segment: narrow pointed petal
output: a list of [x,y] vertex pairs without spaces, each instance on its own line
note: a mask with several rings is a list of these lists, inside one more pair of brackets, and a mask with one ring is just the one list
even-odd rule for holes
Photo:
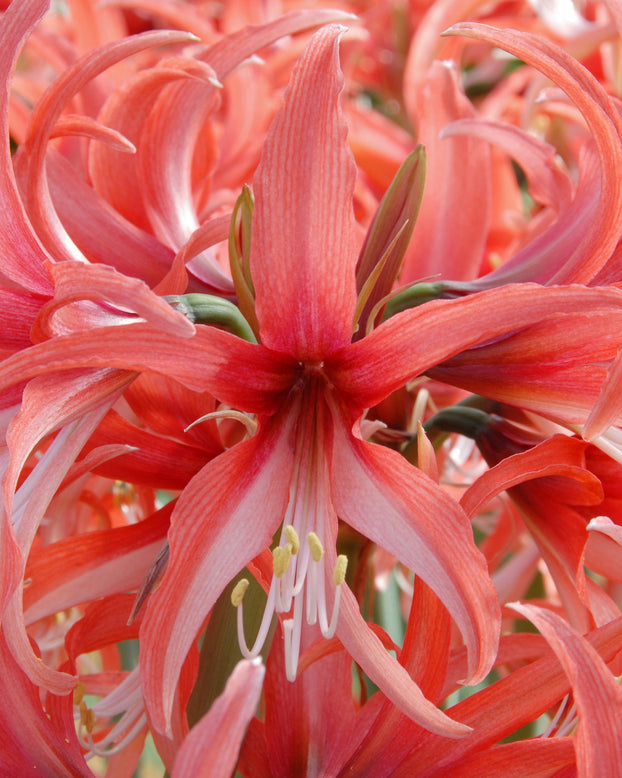
[[[386,448],[364,442],[349,435],[343,429],[336,434],[333,467],[333,483],[335,507],[340,518],[391,553],[430,586],[448,609],[461,631],[469,652],[469,675],[475,684],[486,675],[493,663],[499,636],[500,614],[495,590],[489,576],[484,557],[474,544],[470,523],[456,502],[436,484],[410,465],[398,454]],[[458,568],[455,564],[456,553],[460,554],[461,563]]]
[[[108,303],[124,314],[130,311],[161,329],[181,337],[191,337],[195,331],[194,325],[183,315],[161,297],[152,292],[144,282],[134,278],[130,278],[105,265],[89,265],[79,262],[65,262],[50,266],[50,274],[55,286],[54,299],[48,303],[42,313],[42,317],[53,317],[55,311],[74,302],[89,301]],[[48,334],[64,334],[62,330],[54,332],[53,325]],[[102,324],[108,323],[104,318]]]
[[[314,661],[302,671],[300,667],[295,682],[288,682],[285,677],[284,642],[278,634],[271,646],[264,686],[266,747],[272,778],[288,778],[299,769],[305,770],[306,774],[335,775],[339,773],[339,767],[331,768],[331,764],[342,765],[340,755],[349,744],[354,723],[356,709],[352,694],[352,659],[343,649]],[[301,643],[304,649],[317,634],[316,628],[303,623]]]
[[[102,197],[101,192],[88,185],[77,173],[75,169],[54,149],[48,149],[46,160],[46,170],[53,204],[68,234],[79,250],[90,262],[111,265],[127,276],[143,279],[151,288],[157,285],[169,272],[175,253],[151,235],[127,220]],[[118,187],[122,186],[109,166],[107,171],[111,179],[115,179]],[[181,288],[167,289],[164,293],[184,292],[185,282]],[[127,161],[127,155],[117,155],[125,159],[124,169],[131,168]],[[107,146],[110,153],[114,155],[114,151]],[[90,144],[96,148],[102,144]]]
[[534,737],[514,743],[509,743],[493,746],[460,761],[451,767],[452,778],[518,778],[550,778],[576,775],[576,761],[572,738],[559,736],[551,739]]
[[[473,733],[469,737],[453,741],[442,740],[433,734],[425,733],[416,741],[416,747],[393,774],[398,778],[408,778],[420,774],[451,774],[452,765],[461,763],[462,758],[472,755],[493,745],[544,713],[561,700],[571,689],[571,684],[558,659],[549,654],[517,669],[506,677],[486,687],[450,708],[452,715],[473,727]],[[622,617],[587,635],[586,640],[598,653],[604,662],[610,662],[622,648]]]
[[344,80],[338,64],[338,41],[343,28],[334,25],[317,32],[293,72],[283,106],[271,126],[254,181],[256,199],[252,228],[252,271],[262,342],[270,348],[291,353],[301,360],[317,360],[351,340],[355,300],[355,276],[356,250],[352,201],[356,171],[352,155],[346,144],[346,126],[338,103]]
[[568,503],[580,505],[596,504],[602,500],[602,488],[599,480],[584,467],[585,444],[579,440],[562,435],[555,435],[529,450],[505,458],[480,476],[466,491],[459,502],[469,517],[473,517],[487,505],[495,496],[512,487],[533,479],[555,476],[565,476],[559,495],[552,493],[556,481],[552,481],[547,493]]
[[460,135],[474,135],[485,140],[503,150],[517,162],[526,175],[529,187],[528,191],[537,202],[552,208],[558,213],[570,204],[572,193],[572,183],[567,174],[562,171],[556,160],[557,151],[553,146],[515,126],[498,121],[481,118],[464,118],[451,123],[442,132],[443,137],[454,137]]
[[617,679],[594,648],[562,619],[551,611],[531,605],[515,603],[512,608],[530,620],[546,638],[558,658],[572,685],[579,718],[575,743],[578,774],[587,778],[616,774],[622,762],[622,689]]
[[150,598],[141,635],[144,648],[141,658],[145,694],[153,726],[161,732],[167,732],[177,682],[184,659],[208,613],[225,587],[253,558],[270,545],[274,533],[283,516],[289,495],[289,481],[293,460],[289,445],[291,421],[280,427],[266,431],[232,448],[206,466],[188,485],[179,499],[171,522],[169,563],[160,587]]
[[603,434],[609,426],[614,425],[622,415],[622,393],[620,383],[622,379],[622,347],[620,347],[613,361],[599,394],[598,400],[592,409],[583,428],[583,437],[587,440],[592,440],[596,437]]
[[[81,445],[74,453],[74,459],[109,407],[114,403],[133,376],[114,370],[98,370],[65,373],[60,375],[42,376],[31,382],[25,389],[20,410],[13,420],[7,433],[7,444],[11,453],[11,459],[3,480],[3,493],[7,509],[13,504],[13,522],[18,528],[25,499],[21,497],[13,502],[13,495],[17,488],[18,480],[29,455],[45,436],[73,422],[75,435],[81,429]],[[24,488],[28,482],[22,485],[17,494],[29,493],[29,499],[49,501],[65,475],[51,464],[49,473],[39,483],[37,488]],[[30,544],[24,538],[31,535],[15,529],[26,551]],[[29,481],[39,478],[34,470]],[[43,470],[44,456],[39,462],[39,469]],[[29,521],[33,516],[32,503],[29,510]],[[97,414],[88,420],[88,412]],[[74,460],[68,458],[68,467]]]
[[204,58],[216,71],[218,78],[222,81],[240,64],[261,49],[276,41],[280,38],[333,22],[355,21],[358,17],[342,10],[322,8],[294,10],[279,16],[266,24],[246,26],[226,36],[207,49]]
[[55,259],[76,260],[84,259],[66,231],[53,207],[45,173],[45,159],[49,140],[56,122],[65,106],[86,84],[108,68],[127,57],[153,46],[169,43],[186,42],[195,38],[187,33],[172,31],[148,31],[116,41],[83,56],[60,76],[43,96],[34,108],[29,125],[29,133],[24,143],[22,153],[27,155],[27,188],[23,197],[40,241]]
[[477,276],[484,251],[489,228],[491,201],[490,148],[479,139],[472,137],[445,137],[441,135],[442,129],[454,120],[474,116],[474,109],[460,86],[458,69],[453,63],[434,61],[416,92],[416,105],[412,110],[411,116],[417,125],[417,139],[425,148],[428,161],[425,186],[421,208],[404,263],[401,279],[403,284],[439,274],[443,278],[469,280]]
[[184,741],[175,761],[172,774],[173,778],[184,778],[191,775],[197,778],[229,778],[235,770],[239,752],[247,727],[254,714],[260,696],[265,669],[259,660],[242,660],[236,667],[227,682],[224,692],[213,704],[209,711],[192,729]]
[[0,391],[37,375],[79,367],[115,367],[137,372],[147,370],[173,376],[182,384],[195,391],[208,391],[219,399],[241,410],[253,412],[274,412],[280,406],[281,394],[290,387],[298,369],[291,359],[211,327],[198,325],[194,337],[181,339],[147,325],[138,323],[97,329],[57,337],[21,352],[4,361],[0,369]]
[[425,729],[447,738],[462,738],[471,731],[468,727],[450,718],[425,697],[403,666],[389,654],[378,638],[367,626],[361,615],[359,606],[351,591],[345,587],[342,592],[339,617],[338,636],[348,652],[368,676],[402,712]]
[[615,581],[622,581],[622,527],[612,522],[608,517],[599,516],[592,519],[587,526],[588,538],[585,551],[586,565],[594,571]]
[[[325,364],[332,378],[355,406],[362,409],[371,407],[413,378],[455,355],[472,362],[468,372],[469,378],[478,379],[482,377],[481,364],[474,368],[478,355],[487,351],[473,347],[522,331],[527,338],[531,327],[540,323],[555,321],[566,354],[576,352],[577,363],[585,361],[583,349],[588,348],[591,355],[596,344],[602,351],[593,357],[594,365],[581,372],[585,381],[589,380],[590,395],[585,394],[586,387],[565,386],[562,392],[556,373],[540,391],[554,396],[560,402],[579,404],[584,408],[590,407],[607,372],[600,362],[608,351],[612,359],[622,338],[622,293],[616,289],[592,289],[576,286],[545,288],[532,283],[502,287],[459,299],[434,301],[393,316],[365,338],[344,348]],[[544,336],[543,324],[539,355],[532,354],[533,361],[540,365],[559,353],[560,345],[554,347]],[[524,384],[507,381],[525,400],[536,384],[534,372],[531,383],[523,374]],[[487,391],[492,391],[495,382],[481,378]],[[514,349],[507,348],[506,358],[511,362]],[[503,379],[496,362],[495,380]],[[456,378],[448,375],[442,379],[451,382]],[[574,380],[578,382],[579,374],[575,372]]]
[[65,538],[31,554],[26,567],[25,577],[33,582],[24,590],[24,614],[27,624],[87,601],[96,600],[108,595],[138,589],[151,563],[166,538],[172,503],[151,517],[133,525],[105,530],[94,531]]

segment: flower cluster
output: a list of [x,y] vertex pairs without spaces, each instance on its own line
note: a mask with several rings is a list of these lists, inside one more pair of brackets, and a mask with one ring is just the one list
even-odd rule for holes
[[0,319],[0,468],[0,775],[5,776],[230,776],[615,776],[622,762],[622,200],[622,16],[617,0],[568,1],[385,0],[303,4],[285,1],[96,0],[11,0],[1,13]]

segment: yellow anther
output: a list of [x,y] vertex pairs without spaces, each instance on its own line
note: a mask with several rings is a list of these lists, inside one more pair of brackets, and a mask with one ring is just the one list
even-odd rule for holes
[[291,553],[295,555],[298,553],[300,546],[299,536],[292,524],[285,526],[284,531],[285,536],[289,544],[291,544]]
[[87,709],[85,719],[83,723],[86,729],[87,733],[91,734],[94,728],[95,722],[95,715],[93,709]]
[[319,562],[321,559],[324,553],[323,545],[318,537],[315,532],[310,532],[307,536],[307,541],[310,548],[311,553],[312,557],[315,562]]
[[284,546],[278,546],[273,551],[273,568],[274,574],[277,578],[281,578],[285,573],[289,565],[292,553],[292,545],[288,543]]
[[339,586],[344,583],[348,562],[347,556],[343,555],[338,555],[335,566],[333,575],[333,579],[336,586]]
[[249,585],[249,580],[245,578],[241,578],[235,586],[231,594],[231,602],[236,608],[241,605],[243,599],[247,589]]
[[78,682],[74,688],[73,695],[73,704],[78,705],[80,704],[84,696],[86,689],[84,683]]
[[95,722],[95,716],[93,710],[87,707],[86,703],[82,700],[79,704],[80,716],[80,724],[85,727],[89,735],[93,730]]

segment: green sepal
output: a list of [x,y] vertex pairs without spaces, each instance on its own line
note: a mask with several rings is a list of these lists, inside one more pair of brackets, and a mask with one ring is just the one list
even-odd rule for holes
[[425,282],[414,284],[405,288],[394,295],[387,303],[382,318],[382,322],[399,312],[413,308],[436,299],[445,299],[448,297],[454,297],[453,293],[448,296],[446,287],[443,282]]
[[404,161],[384,196],[380,204],[369,229],[357,263],[356,278],[358,297],[355,324],[359,338],[365,334],[368,317],[375,307],[392,289],[401,269],[406,250],[414,228],[423,196],[426,170],[425,149],[419,145]]
[[251,274],[250,260],[251,248],[251,234],[252,218],[254,207],[254,199],[251,188],[244,184],[241,193],[237,200],[232,214],[229,237],[229,257],[231,273],[239,308],[253,331],[257,340],[259,340],[259,324],[255,311],[255,292]]
[[239,308],[228,300],[213,295],[194,293],[182,295],[172,295],[165,298],[177,310],[182,313],[193,323],[211,325],[220,327],[243,339],[252,343],[258,343],[253,330]]
[[[456,433],[477,441],[484,429],[488,427],[495,417],[490,413],[478,407],[479,400],[483,399],[475,395],[462,402],[439,411],[424,422],[423,427],[428,438],[437,451],[451,433]],[[415,433],[402,449],[403,456],[413,464],[417,465],[417,436]]]

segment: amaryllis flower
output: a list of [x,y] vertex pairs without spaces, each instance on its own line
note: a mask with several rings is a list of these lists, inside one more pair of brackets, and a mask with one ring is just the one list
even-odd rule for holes
[[[474,381],[481,367],[475,356],[484,343],[510,365],[517,351],[516,397],[529,399],[530,386],[538,389],[530,408],[566,413],[572,423],[585,421],[622,339],[622,295],[617,289],[550,288],[528,285],[503,287],[458,300],[436,301],[396,315],[368,335],[356,332],[365,300],[357,296],[357,233],[352,204],[356,174],[339,105],[342,80],[336,51],[341,28],[329,27],[316,34],[294,70],[283,106],[269,131],[254,182],[256,201],[250,238],[250,259],[243,278],[235,278],[239,305],[252,315],[257,344],[210,325],[196,323],[192,333],[159,327],[150,320],[72,329],[11,357],[0,368],[0,389],[37,376],[104,367],[167,374],[194,391],[207,391],[228,406],[257,416],[257,433],[208,462],[182,491],[171,517],[169,565],[158,589],[150,596],[141,627],[141,674],[147,709],[154,731],[169,734],[176,691],[184,662],[214,604],[227,585],[248,565],[268,588],[265,620],[255,645],[248,649],[242,628],[239,641],[244,654],[254,656],[266,638],[273,613],[279,614],[284,634],[284,661],[288,677],[296,676],[303,623],[317,623],[324,637],[336,635],[348,653],[394,704],[415,721],[442,736],[461,736],[466,730],[425,698],[404,666],[391,656],[362,618],[357,601],[345,581],[345,559],[335,549],[339,519],[387,550],[430,586],[446,606],[463,637],[469,659],[462,678],[483,679],[494,660],[499,630],[499,609],[483,556],[475,547],[467,515],[447,493],[393,450],[364,441],[360,425],[366,410],[421,373],[469,349],[463,372]],[[539,335],[556,325],[567,389],[560,397],[557,370],[561,358]],[[502,376],[490,369],[485,374],[488,395],[503,397],[508,390]],[[459,369],[445,368],[445,375],[465,384]],[[28,415],[22,414],[19,427],[26,434]],[[234,600],[243,609],[242,590],[237,588]],[[264,562],[276,536],[276,545],[268,565]],[[587,337],[599,347],[586,351]],[[586,334],[577,340],[573,328]]]
[[[150,323],[98,328],[55,337],[16,356],[3,376],[12,384],[27,353],[27,374],[103,359],[109,367],[121,367],[113,352],[140,371],[155,357],[151,370],[168,373],[190,388],[208,390],[222,401],[258,416],[258,434],[214,459],[186,487],[175,508],[169,540],[171,560],[161,586],[151,598],[141,635],[143,684],[152,723],[157,730],[166,731],[181,665],[203,622],[225,585],[272,543],[273,534],[283,526],[267,608],[268,621],[275,610],[289,615],[284,621],[288,675],[295,676],[302,620],[318,620],[325,636],[335,632],[360,667],[409,715],[444,735],[456,736],[466,732],[428,701],[363,620],[354,597],[344,582],[344,559],[336,560],[337,516],[368,537],[383,544],[439,592],[460,628],[470,654],[469,676],[481,680],[493,660],[499,627],[498,605],[483,558],[474,545],[468,519],[454,501],[396,453],[362,442],[358,426],[366,403],[355,390],[342,391],[330,377],[341,361],[334,356],[350,343],[355,324],[357,244],[352,202],[355,174],[339,104],[342,79],[337,60],[338,27],[319,33],[296,69],[285,105],[272,127],[255,184],[257,200],[252,233],[252,272],[261,345],[251,344],[212,327],[196,325],[196,338],[170,338],[168,349]],[[84,347],[93,336],[99,344],[87,352],[63,351],[69,361],[60,365],[51,354],[67,339]],[[383,395],[392,389],[378,373],[375,392]],[[463,560],[459,569],[453,564],[456,546]]]

